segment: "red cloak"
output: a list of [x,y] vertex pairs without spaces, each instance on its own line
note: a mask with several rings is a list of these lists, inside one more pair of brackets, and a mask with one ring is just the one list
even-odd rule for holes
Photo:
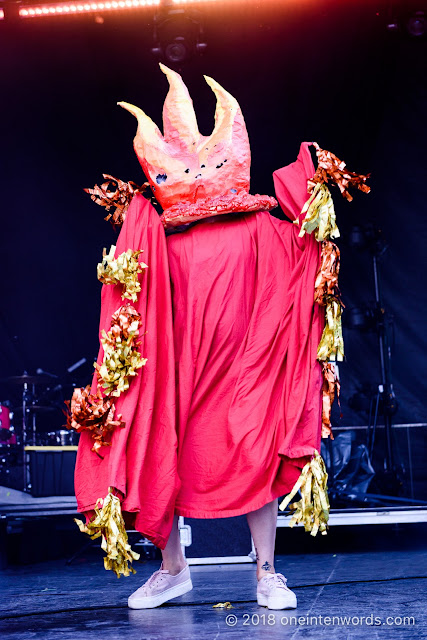
[[[128,250],[144,249],[141,259],[149,266],[141,278],[142,289],[135,307],[142,317],[140,350],[147,363],[130,382],[130,388],[117,399],[115,408],[127,425],[112,432],[111,447],[101,448],[102,459],[93,453],[90,433],[81,434],[75,473],[75,487],[79,510],[89,518],[98,498],[106,497],[110,485],[124,493],[122,508],[127,526],[133,526],[162,550],[170,534],[174,512],[185,517],[212,518],[235,516],[253,511],[290,491],[304,466],[316,449],[320,451],[322,374],[316,355],[324,324],[324,310],[313,302],[315,279],[320,259],[320,245],[311,234],[298,238],[299,227],[263,212],[206,218],[185,231],[166,237],[155,209],[140,195],[135,195],[117,241],[116,255]],[[287,217],[297,219],[308,196],[307,181],[315,172],[309,150],[310,143],[302,143],[297,161],[273,173],[277,199]],[[112,314],[121,306],[121,285],[102,285],[100,330],[108,331]],[[102,345],[97,362],[102,361]]]

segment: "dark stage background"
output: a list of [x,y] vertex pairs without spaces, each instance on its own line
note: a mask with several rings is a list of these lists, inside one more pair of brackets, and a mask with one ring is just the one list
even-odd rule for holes
[[[426,330],[425,325],[426,168],[427,40],[385,30],[385,2],[366,1],[266,2],[199,6],[208,47],[204,57],[195,56],[180,69],[193,99],[202,134],[212,131],[215,101],[201,74],[211,75],[237,98],[245,116],[252,149],[252,193],[274,194],[271,173],[276,169],[295,160],[301,141],[314,140],[346,161],[350,170],[372,174],[370,195],[358,193],[350,205],[335,192],[342,256],[341,287],[346,308],[372,303],[374,294],[370,254],[348,247],[347,234],[354,224],[372,222],[380,227],[389,247],[380,262],[385,307],[394,318],[393,375],[399,409],[394,419],[398,423],[426,422],[425,397]],[[161,110],[168,84],[151,53],[154,9],[136,11],[90,16],[0,23],[2,156],[2,279],[1,377],[41,368],[61,375],[69,365],[85,356],[89,361],[87,380],[98,349],[98,320],[101,286],[96,277],[96,265],[104,248],[115,242],[114,231],[103,219],[104,212],[81,190],[101,180],[103,172],[140,183],[145,181],[132,147],[137,121],[115,104],[122,99],[140,106],[161,126]],[[348,399],[362,386],[380,382],[376,333],[362,333],[344,327],[346,362],[341,365],[343,416],[335,424],[365,425],[367,413],[350,409]],[[3,384],[0,395],[4,401],[12,392]],[[426,444],[419,438],[419,454]],[[406,8],[420,9],[420,3]]]

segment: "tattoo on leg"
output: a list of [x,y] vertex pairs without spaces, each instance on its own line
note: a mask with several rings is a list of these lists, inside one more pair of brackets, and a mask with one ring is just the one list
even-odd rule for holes
[[259,555],[257,550],[255,546],[256,560],[259,561]]
[[262,569],[264,569],[266,571],[270,571],[272,569],[272,565],[267,561],[262,565]]

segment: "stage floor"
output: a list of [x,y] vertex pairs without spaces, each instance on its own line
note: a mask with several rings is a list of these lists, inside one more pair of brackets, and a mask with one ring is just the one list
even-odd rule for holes
[[[230,637],[239,638],[258,638],[265,635],[279,638],[318,637],[338,640],[353,638],[425,638],[427,634],[426,604],[427,544],[412,548],[407,539],[405,548],[316,554],[297,554],[276,556],[276,569],[288,577],[288,585],[297,593],[298,607],[295,611],[270,611],[257,605],[255,566],[248,565],[192,566],[191,571],[194,588],[191,592],[155,609],[135,611],[127,608],[127,596],[144,582],[159,565],[157,559],[136,564],[137,575],[118,580],[113,573],[105,571],[99,558],[87,556],[66,567],[64,560],[7,568],[0,573],[0,633],[3,640],[12,638],[54,640],[110,640],[130,638],[151,640]],[[212,608],[215,603],[230,601],[234,608],[220,610]],[[227,624],[226,618],[231,615],[236,616],[236,624]],[[341,621],[334,620],[331,616],[339,616]]]

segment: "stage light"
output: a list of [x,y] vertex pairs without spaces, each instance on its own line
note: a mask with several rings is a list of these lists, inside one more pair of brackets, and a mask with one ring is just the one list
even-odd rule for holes
[[400,30],[400,26],[398,20],[391,18],[393,19],[388,20],[386,25],[386,29],[391,32],[397,32]]
[[346,327],[364,332],[374,330],[376,327],[376,319],[372,309],[367,306],[361,307],[352,307],[346,310],[345,316],[343,318],[343,323]]
[[157,59],[162,60],[172,66],[177,65],[179,66],[186,62],[196,53],[202,55],[205,51],[207,47],[204,37],[204,31],[200,12],[192,10],[176,9],[171,9],[171,4],[157,12],[154,17],[153,44],[151,48],[151,52]]
[[175,64],[180,63],[187,59],[188,55],[188,48],[183,37],[177,37],[174,42],[169,43],[166,47],[165,52],[165,56],[168,61]]
[[173,4],[181,5],[184,4],[189,4],[194,3],[192,4],[199,3],[197,4],[211,2],[216,2],[219,0],[173,0]]
[[[81,4],[71,3],[60,3],[53,5],[37,5],[20,8],[19,15],[22,18],[27,18],[42,17],[56,15],[67,15],[81,13],[87,13],[103,11],[122,10],[127,10],[136,8],[153,7],[160,5],[160,0],[115,0],[112,2],[94,2]],[[0,19],[4,17],[3,9],[0,12]]]
[[196,50],[199,54],[203,54],[206,50],[208,46],[206,42],[197,42],[195,46]]
[[424,11],[418,11],[414,13],[416,14],[411,15],[407,22],[407,29],[408,33],[412,36],[417,37],[423,36],[426,32],[426,22],[425,15]]
[[372,223],[367,223],[363,225],[355,225],[351,230],[348,236],[349,245],[359,250],[367,250],[379,256],[383,254],[388,248],[384,240],[380,229],[379,229]]
[[[106,1],[84,3],[68,2],[27,5],[21,6],[18,12],[19,17],[24,18],[30,18],[63,15],[67,15],[105,11],[135,9],[135,8],[176,7],[181,6],[190,9],[195,6],[219,4],[220,0],[116,0],[104,2]],[[248,3],[248,0],[222,0],[220,1],[229,4]],[[206,48],[206,43],[201,43],[197,48],[200,53]],[[4,18],[4,10],[0,8],[0,20]]]

